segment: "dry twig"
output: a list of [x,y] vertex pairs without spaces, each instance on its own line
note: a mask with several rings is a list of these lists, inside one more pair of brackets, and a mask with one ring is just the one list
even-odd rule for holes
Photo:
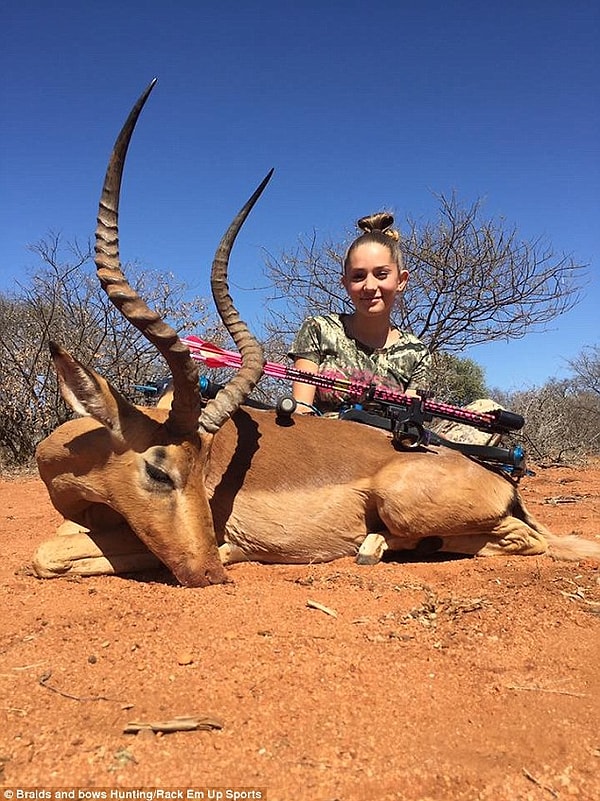
[[521,768],[525,777],[537,786],[545,790],[551,794],[554,798],[558,798],[559,796],[558,792],[551,787],[542,783],[535,777],[525,768]]
[[581,698],[589,697],[586,694],[550,688],[544,688],[536,686],[531,686],[508,684],[510,685],[504,685],[507,689],[521,691],[530,691],[555,694],[563,695]]
[[124,729],[124,733],[137,733],[148,730],[153,732],[170,733],[180,731],[213,730],[218,730],[224,728],[224,722],[220,719],[212,717],[178,716],[169,720],[163,721],[134,721],[127,724]]
[[118,699],[103,696],[77,696],[63,691],[57,688],[52,686],[47,683],[52,674],[51,669],[39,677],[38,682],[41,686],[63,697],[78,701],[105,701],[121,703],[123,702]]
[[308,608],[313,608],[317,610],[321,611],[335,618],[338,616],[336,611],[325,606],[315,601],[307,600],[306,604]]

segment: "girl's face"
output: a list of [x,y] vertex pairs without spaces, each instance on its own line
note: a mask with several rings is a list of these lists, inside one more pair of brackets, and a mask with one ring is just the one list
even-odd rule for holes
[[372,242],[359,245],[351,254],[342,282],[358,314],[373,317],[386,314],[389,318],[396,295],[405,289],[408,278],[408,271],[399,269],[392,257],[390,250],[384,245]]

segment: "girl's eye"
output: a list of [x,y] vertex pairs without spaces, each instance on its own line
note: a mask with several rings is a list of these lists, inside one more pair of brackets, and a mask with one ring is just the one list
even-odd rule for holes
[[[364,282],[367,278],[367,274],[363,272],[354,272],[349,276],[351,283],[359,283]],[[388,269],[373,271],[372,275],[376,280],[383,281],[387,279],[391,271]]]

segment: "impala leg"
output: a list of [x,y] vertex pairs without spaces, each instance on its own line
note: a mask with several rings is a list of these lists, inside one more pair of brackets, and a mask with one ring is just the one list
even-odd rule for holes
[[230,565],[242,562],[246,562],[251,560],[250,556],[245,553],[242,549],[235,545],[229,543],[225,543],[218,547],[220,560],[224,566]]
[[32,564],[35,574],[41,578],[54,578],[67,575],[89,576],[96,575],[112,575],[145,570],[160,567],[161,563],[129,529],[123,526],[112,531],[92,534],[83,527],[70,521],[66,521],[58,529],[59,536],[55,536],[41,544],[34,554]]
[[548,550],[548,543],[542,534],[533,529],[521,520],[513,517],[508,517],[489,533],[443,537],[432,537],[418,540],[387,536],[387,546],[391,551],[415,550],[426,555],[436,552],[451,553],[476,556],[521,555],[525,556],[542,555]]
[[509,516],[494,528],[490,534],[480,534],[445,538],[441,551],[485,557],[503,555],[507,556],[512,555],[528,556],[543,555],[548,549],[548,544],[542,533],[533,529],[522,520]]
[[548,549],[548,543],[543,534],[517,518],[509,516],[496,527],[494,533],[498,538],[497,542],[491,544],[477,555],[485,556],[501,554],[538,555],[544,554]]
[[76,534],[89,533],[89,529],[73,521],[65,519],[62,524],[59,525],[55,533],[58,536],[69,536]]

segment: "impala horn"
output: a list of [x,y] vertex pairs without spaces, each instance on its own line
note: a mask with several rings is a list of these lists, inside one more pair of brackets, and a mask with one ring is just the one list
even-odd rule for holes
[[210,433],[216,432],[247,398],[262,375],[265,359],[262,346],[250,331],[246,323],[242,321],[230,295],[227,280],[227,275],[230,253],[237,235],[248,215],[274,173],[272,168],[228,228],[217,249],[213,262],[211,274],[211,285],[213,297],[219,316],[233,339],[241,355],[242,367],[220,391],[214,399],[210,400],[202,411],[198,426],[199,430]]
[[213,271],[224,292],[215,294],[215,302],[224,322],[246,359],[243,374],[238,374],[222,391],[201,413],[202,403],[198,381],[198,368],[175,330],[161,319],[145,302],[129,284],[122,270],[119,254],[118,210],[124,164],[132,134],[142,109],[156,83],[155,78],[143,92],[131,111],[116,140],[106,172],[99,207],[96,232],[95,257],[98,278],[111,301],[125,318],[141,332],[157,349],[166,361],[173,378],[173,400],[166,425],[175,436],[186,436],[197,430],[214,431],[227,419],[251,391],[262,370],[262,348],[239,317],[228,294],[226,279],[229,254],[239,229],[270,178],[270,173],[237,216],[223,238],[216,255]]

